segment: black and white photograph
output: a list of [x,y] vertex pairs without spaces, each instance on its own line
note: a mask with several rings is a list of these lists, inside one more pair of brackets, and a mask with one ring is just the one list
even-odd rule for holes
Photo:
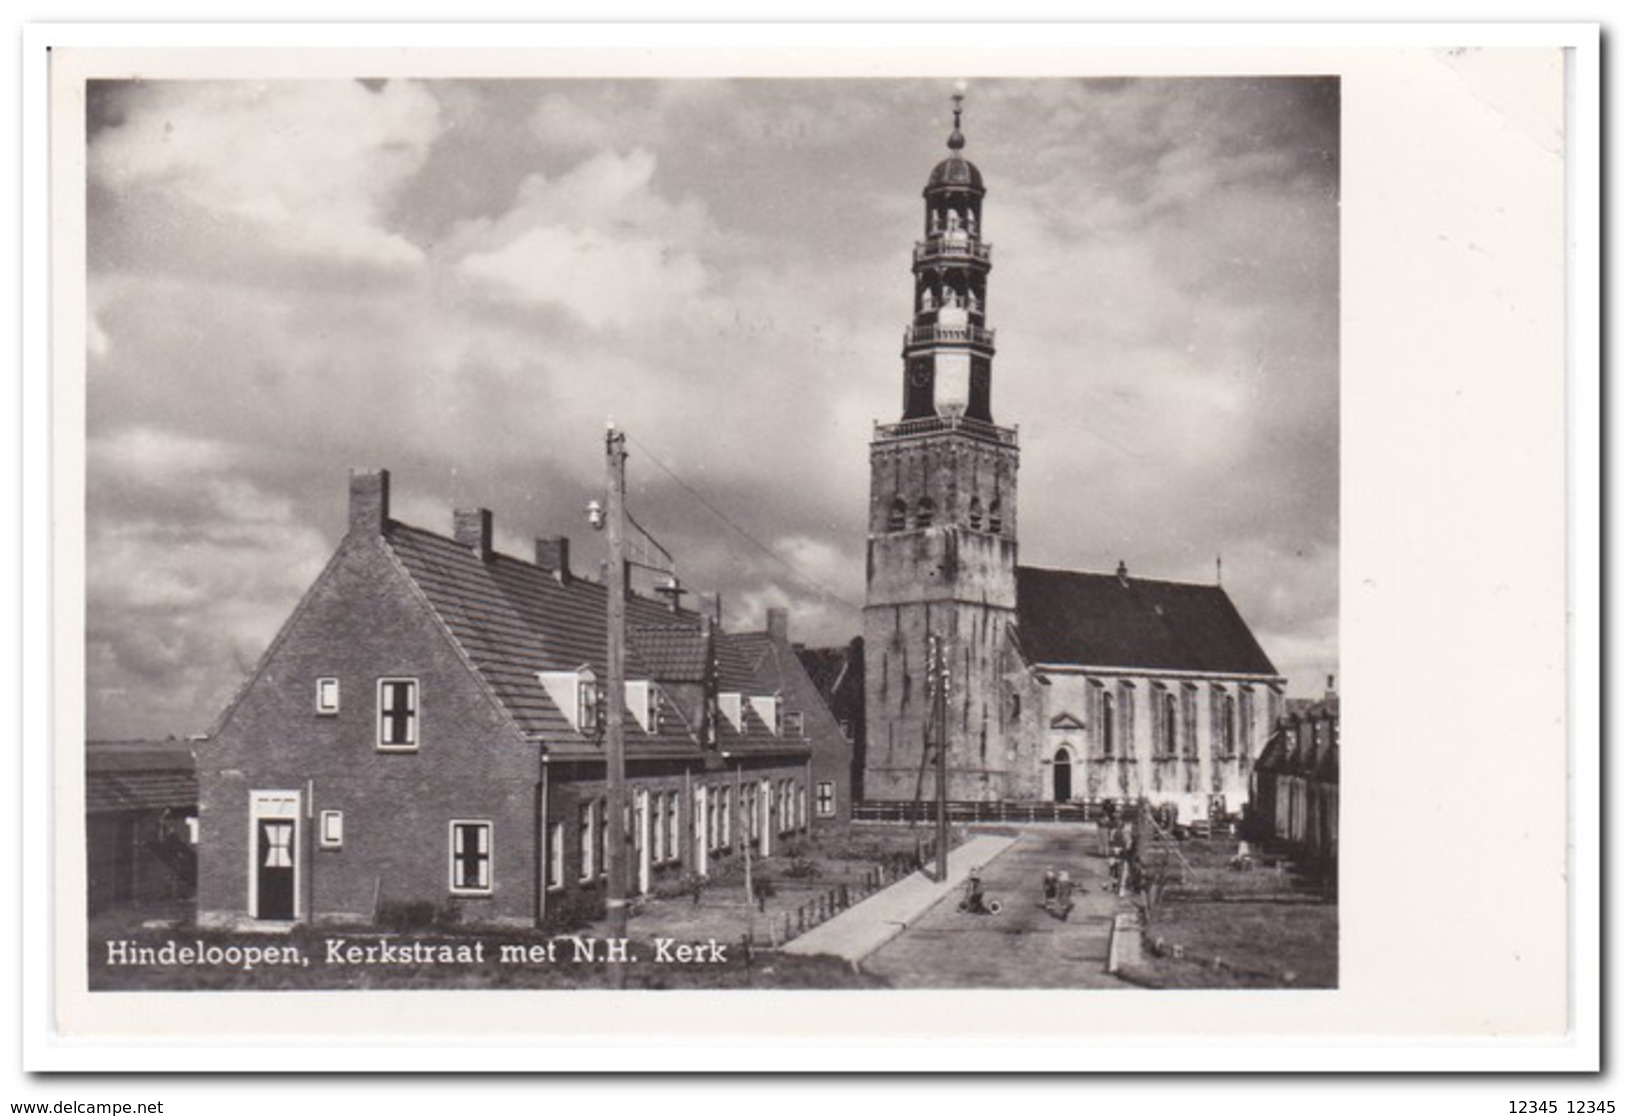
[[1312,77],[993,80],[93,81],[86,86],[88,255],[86,674],[89,972],[92,989],[252,987],[1335,987],[1337,982],[1338,79]]
[[[82,208],[81,351],[55,365],[60,447],[73,461],[58,552],[82,677],[58,679],[54,983],[67,1034],[130,1034],[124,1004],[152,1004],[167,1022],[260,1010],[256,1026],[345,1029],[293,993],[401,1012],[403,1033],[543,995],[552,1032],[579,1001],[590,1032],[628,1003],[663,1020],[696,995],[771,1016],[783,993],[840,993],[839,1017],[885,1019],[918,993],[1041,994],[1044,1017],[1097,1032],[1117,1017],[1223,1036],[1299,1021],[1311,1032],[1539,1033],[1564,1011],[1562,925],[1511,916],[1476,959],[1447,917],[1396,924],[1395,909],[1456,857],[1419,802],[1445,755],[1395,760],[1428,743],[1452,686],[1389,685],[1382,640],[1436,580],[1410,488],[1441,484],[1464,369],[1398,398],[1391,445],[1370,410],[1398,372],[1372,353],[1369,301],[1428,274],[1350,235],[1377,166],[1350,114],[1415,86],[1335,55],[1090,59],[1075,67],[701,59],[539,57],[523,68],[446,51],[408,59],[256,53],[252,65],[67,51],[54,78],[53,135],[77,139],[64,192]],[[1563,910],[1561,724],[1513,803],[1485,785],[1487,848],[1501,825],[1540,869],[1528,910]],[[1520,975],[1490,1007],[1385,1015],[1372,954],[1393,948],[1399,971],[1439,952]],[[1532,93],[1498,120],[1561,148],[1562,51],[1507,52],[1505,66]],[[1531,412],[1525,478],[1534,490],[1563,444],[1560,424]],[[1500,65],[1438,54],[1445,87],[1494,91]],[[1470,263],[1497,246],[1442,230],[1426,246]],[[1563,546],[1560,487],[1555,497],[1555,536],[1530,523],[1529,566]],[[1511,722],[1548,724],[1539,665]],[[1347,767],[1340,752],[1345,659],[1355,728]],[[1517,311],[1547,328],[1561,284]],[[1561,611],[1525,645],[1537,658],[1561,639]],[[1433,449],[1399,436],[1435,413]],[[951,1026],[1013,1026],[1017,1008]]]

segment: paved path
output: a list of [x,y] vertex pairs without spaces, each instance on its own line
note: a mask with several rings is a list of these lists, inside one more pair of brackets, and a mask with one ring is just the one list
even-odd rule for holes
[[[985,867],[982,874],[988,896],[999,899],[1005,907],[999,915],[974,915],[958,912],[956,902],[940,902],[909,924],[908,931],[892,938],[861,962],[864,970],[887,978],[897,988],[1133,988],[1104,971],[1117,899],[1105,889],[1106,861],[1098,855],[1095,827],[1050,825],[1022,829],[1019,841]],[[1047,868],[1066,869],[1076,883],[1074,908],[1065,922],[1042,909],[1042,875]]]
[[[972,867],[985,866],[1016,843],[1016,837],[977,835],[949,853],[947,879],[939,884],[917,871],[787,943],[783,951],[794,954],[830,954],[856,963],[896,936],[946,896],[957,896]],[[989,879],[990,867],[984,867],[983,879]],[[952,909],[957,903],[942,904]]]

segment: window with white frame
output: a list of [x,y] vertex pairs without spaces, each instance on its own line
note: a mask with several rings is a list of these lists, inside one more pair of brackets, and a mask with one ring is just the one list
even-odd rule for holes
[[578,807],[578,828],[580,848],[580,879],[587,882],[595,877],[595,852],[597,847],[594,802],[581,802]]
[[380,749],[411,750],[418,746],[419,738],[418,727],[419,705],[418,683],[416,679],[386,678],[378,682],[378,718],[377,745]]
[[453,820],[450,824],[450,890],[456,894],[487,894],[492,889],[492,824],[488,821]]
[[608,871],[608,807],[607,800],[596,800],[595,819],[597,842],[596,858],[597,874],[601,877],[606,876]]
[[318,715],[330,716],[338,714],[340,705],[340,693],[339,680],[334,677],[325,677],[317,679],[316,694],[316,706],[315,710]]
[[658,864],[665,861],[665,795],[658,791],[654,791],[649,799],[650,821],[650,855],[651,863]]
[[666,794],[667,853],[670,860],[677,860],[681,858],[680,800],[678,791],[672,790]]
[[796,825],[797,829],[804,829],[807,824],[806,807],[807,803],[805,786],[798,779],[794,789],[795,795],[795,803]]
[[805,736],[804,712],[799,710],[784,711],[784,736],[792,738],[799,738]]
[[589,675],[578,680],[576,686],[576,724],[579,732],[585,735],[595,734],[600,724],[600,698],[596,679]]
[[564,883],[564,822],[555,821],[548,828],[547,837],[545,886],[550,890],[561,888]]
[[336,849],[343,847],[343,815],[341,810],[323,810],[320,817],[319,841],[321,848]]
[[821,818],[827,818],[836,816],[836,800],[835,783],[831,781],[819,781],[816,785],[816,792],[815,805],[817,816]]

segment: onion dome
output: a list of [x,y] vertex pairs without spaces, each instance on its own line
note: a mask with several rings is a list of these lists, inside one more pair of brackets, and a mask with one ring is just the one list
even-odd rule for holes
[[942,186],[960,186],[980,190],[984,188],[980,171],[960,154],[965,144],[965,139],[960,127],[962,110],[963,92],[956,92],[954,96],[954,127],[946,143],[952,154],[938,164],[931,173],[927,189]]

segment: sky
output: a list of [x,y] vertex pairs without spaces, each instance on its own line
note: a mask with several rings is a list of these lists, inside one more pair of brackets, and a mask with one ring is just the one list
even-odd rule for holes
[[[528,558],[534,536],[571,535],[576,567],[595,572],[604,552],[582,509],[604,491],[603,431],[610,416],[629,435],[629,510],[674,557],[684,585],[720,596],[731,629],[762,628],[768,607],[789,607],[795,640],[835,645],[860,630],[869,450],[873,424],[899,418],[912,243],[921,234],[922,189],[950,131],[953,81],[885,79],[390,81],[94,82],[87,114],[87,733],[93,738],[184,736],[206,731],[329,558],[344,530],[349,469],[389,468],[394,518],[449,534],[454,507],[492,508],[499,549]],[[1217,575],[1295,696],[1318,696],[1338,666],[1339,442],[1339,93],[1335,78],[1065,79],[972,80],[966,88],[964,153],[984,174],[983,236],[994,245],[987,320],[997,331],[993,417],[1020,430],[1020,560],[1025,564],[1211,583]]]

